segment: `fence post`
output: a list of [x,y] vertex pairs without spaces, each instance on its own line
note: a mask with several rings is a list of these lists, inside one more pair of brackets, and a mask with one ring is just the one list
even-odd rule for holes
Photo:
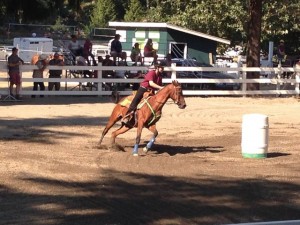
[[296,83],[295,85],[296,97],[299,98],[299,90],[300,76],[300,72],[295,71],[297,70],[297,66],[298,67],[300,68],[300,64],[298,62],[294,68],[294,72],[296,75],[295,74]]
[[97,82],[97,86],[98,96],[102,94],[102,67],[101,69],[102,65],[102,62],[100,62],[99,64],[98,62],[97,68],[98,66],[97,71],[97,77],[98,81]]
[[[246,97],[247,85],[247,72],[243,70],[242,73],[242,82],[243,80],[242,85],[242,87],[243,97]],[[244,69],[248,66],[246,64],[245,65],[244,63],[242,68]]]
[[172,82],[174,80],[176,80],[176,69],[173,68],[176,68],[176,63],[172,63],[171,66],[172,71],[171,72],[171,78]]
[[[280,61],[279,59],[278,64],[278,68],[277,79],[281,79],[282,71],[281,59]],[[276,91],[279,91],[280,91],[280,88],[281,82],[279,82],[277,81],[276,87]],[[278,92],[276,93],[276,97],[279,97],[280,96],[280,92],[278,95]]]

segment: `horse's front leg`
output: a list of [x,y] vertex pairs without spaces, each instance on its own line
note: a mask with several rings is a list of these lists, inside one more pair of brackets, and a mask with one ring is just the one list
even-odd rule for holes
[[151,149],[154,143],[157,136],[158,136],[158,132],[156,128],[156,127],[155,123],[154,125],[152,125],[148,128],[153,134],[152,138],[150,140],[147,144],[143,149],[143,150],[146,154],[150,148]]
[[138,150],[141,137],[141,135],[143,127],[143,123],[138,123],[137,130],[136,142],[133,149],[133,156],[138,156]]

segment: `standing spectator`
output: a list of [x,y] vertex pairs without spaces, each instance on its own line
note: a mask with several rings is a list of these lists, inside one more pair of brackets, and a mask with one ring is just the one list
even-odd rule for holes
[[85,58],[88,63],[88,65],[91,65],[89,58],[90,57],[92,58],[93,64],[94,65],[96,64],[94,55],[92,53],[92,47],[93,45],[90,39],[88,38],[86,38],[83,48],[83,57]]
[[81,56],[82,54],[82,48],[78,40],[77,41],[77,36],[73,34],[72,36],[71,34],[71,41],[69,43],[68,48],[70,51],[72,55],[73,59],[73,63],[75,64],[76,55],[77,56]]
[[286,56],[285,49],[285,45],[284,40],[280,40],[279,45],[277,51],[277,56],[279,61],[282,62],[285,60]]
[[158,57],[157,52],[153,47],[153,43],[152,39],[148,39],[144,47],[144,57],[153,57],[154,59],[153,58],[153,63],[157,63],[157,59]]
[[121,57],[122,51],[122,45],[120,41],[120,35],[118,34],[116,34],[114,39],[111,43],[111,50],[110,48],[111,52],[110,53],[113,58],[114,65],[116,65],[116,59],[117,57]]
[[[172,63],[172,56],[169,52],[166,56],[165,66],[167,67],[171,67]],[[165,72],[164,74],[167,78],[171,78],[172,72],[170,71]]]
[[132,48],[130,57],[132,61],[133,62],[134,62],[133,66],[136,66],[138,62],[140,62],[142,66],[142,61],[141,50],[139,46],[139,43],[135,43],[133,48]]
[[8,71],[10,83],[10,95],[13,96],[13,86],[16,85],[16,99],[20,100],[20,95],[19,95],[21,83],[21,79],[20,74],[19,65],[24,64],[24,62],[18,55],[18,50],[15,46],[13,49],[12,47],[12,53],[8,58]]
[[[54,58],[49,61],[49,65],[54,66],[63,66],[64,64],[63,60],[59,58],[61,57],[60,56],[57,52],[54,54]],[[49,78],[61,78],[62,72],[62,70],[49,70]],[[60,90],[60,82],[49,82],[48,86],[48,90],[51,91],[53,90],[53,87],[55,87],[55,90],[58,91]]]
[[[33,78],[43,78],[43,73],[47,65],[46,59],[47,61],[47,56],[43,54],[39,56],[38,61],[34,64],[36,65],[38,69],[34,69],[33,72]],[[38,82],[34,82],[33,91],[37,91],[38,90],[38,86],[40,87],[40,91],[44,91],[45,89],[45,87],[44,82],[40,82],[40,81]],[[30,96],[33,98],[35,98],[35,95]],[[40,97],[44,97],[44,95],[40,95]]]

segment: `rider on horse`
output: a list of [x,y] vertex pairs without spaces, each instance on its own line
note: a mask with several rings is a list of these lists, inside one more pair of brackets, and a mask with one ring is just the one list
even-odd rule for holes
[[155,90],[159,90],[163,88],[162,83],[162,73],[165,67],[161,64],[157,64],[156,66],[155,64],[155,70],[151,70],[145,75],[144,79],[140,84],[140,86],[135,95],[135,96],[130,105],[127,112],[123,118],[122,121],[123,124],[128,124],[131,120],[134,113],[137,107],[137,106],[143,97],[144,93],[150,90],[154,93]]

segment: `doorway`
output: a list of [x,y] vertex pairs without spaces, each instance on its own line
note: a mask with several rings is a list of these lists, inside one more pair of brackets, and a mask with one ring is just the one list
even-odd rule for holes
[[172,58],[186,58],[187,54],[187,45],[186,43],[182,43],[170,42],[170,52],[172,56]]

